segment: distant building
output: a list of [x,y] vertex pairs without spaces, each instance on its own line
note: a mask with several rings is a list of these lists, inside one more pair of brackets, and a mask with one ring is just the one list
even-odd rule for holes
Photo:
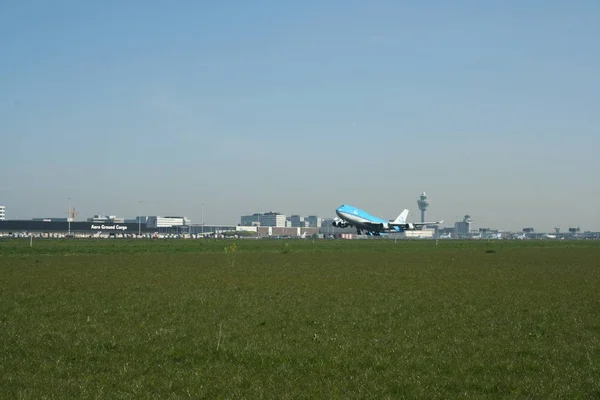
[[440,235],[446,235],[455,233],[455,228],[453,227],[446,227],[444,228],[440,228],[437,230],[437,234]]
[[243,226],[259,226],[261,225],[260,220],[260,218],[262,214],[258,213],[255,213],[251,215],[246,215],[241,217],[241,221],[240,225]]
[[125,219],[125,223],[131,223],[146,224],[148,217],[146,216],[138,216],[135,218]]
[[4,221],[6,218],[5,210],[5,206],[0,206],[0,221]]
[[293,215],[289,218],[290,224],[291,222],[291,227],[305,227],[307,226],[307,222],[305,221],[304,217],[297,215]]
[[114,223],[124,223],[126,219],[122,218],[118,218],[115,216],[95,215],[92,217],[87,219],[88,222],[101,223],[111,222]]
[[322,224],[322,218],[317,216],[312,215],[305,218],[305,220],[308,224],[308,227],[319,228],[321,228]]
[[435,230],[433,229],[425,228],[421,230],[411,230],[405,231],[401,233],[397,236],[408,239],[412,238],[414,239],[419,238],[423,239],[428,238],[433,238],[435,234]]
[[455,223],[455,233],[460,237],[469,235],[471,231],[471,220],[469,215],[465,215],[463,219],[463,221]]
[[265,213],[256,213],[251,215],[241,216],[241,226],[256,226],[279,227],[285,227],[288,225],[286,215],[276,212],[269,212]]
[[285,215],[277,212],[268,212],[261,215],[260,220],[260,226],[281,227],[286,227],[286,221],[287,219]]
[[156,216],[148,216],[147,219],[146,226],[149,228],[168,228],[182,226],[187,226],[191,225],[191,221],[186,217],[168,216],[164,217]]

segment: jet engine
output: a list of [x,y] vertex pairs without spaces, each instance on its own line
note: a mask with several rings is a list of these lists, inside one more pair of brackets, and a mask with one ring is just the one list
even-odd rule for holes
[[335,218],[332,223],[332,226],[342,228],[346,228],[350,225],[349,224],[342,220],[338,218]]
[[389,224],[387,223],[379,223],[378,226],[379,230],[388,230],[389,228]]
[[407,223],[403,224],[397,225],[394,226],[398,228],[402,231],[411,230],[415,230],[416,228],[414,224],[412,223]]

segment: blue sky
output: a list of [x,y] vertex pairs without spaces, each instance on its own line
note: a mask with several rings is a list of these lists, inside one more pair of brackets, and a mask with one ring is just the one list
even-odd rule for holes
[[6,205],[8,217],[64,216],[70,196],[82,219],[96,213],[136,216],[140,198],[144,215],[185,215],[200,223],[200,204],[204,204],[204,223],[237,223],[241,214],[264,211],[334,216],[334,209],[344,202],[383,217],[392,219],[406,206],[418,220],[417,195],[426,190],[432,202],[428,217],[452,222],[469,213],[476,227],[549,230],[556,226],[600,230],[599,198],[600,98],[600,2],[588,0],[568,1],[329,1],[102,1],[4,1],[0,6],[0,204]]

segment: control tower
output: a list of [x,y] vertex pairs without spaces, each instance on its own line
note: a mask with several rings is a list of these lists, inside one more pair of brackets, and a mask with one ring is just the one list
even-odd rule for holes
[[419,208],[421,212],[421,223],[425,223],[425,213],[429,206],[429,201],[427,200],[427,196],[425,192],[424,192],[420,195],[420,199],[417,202]]

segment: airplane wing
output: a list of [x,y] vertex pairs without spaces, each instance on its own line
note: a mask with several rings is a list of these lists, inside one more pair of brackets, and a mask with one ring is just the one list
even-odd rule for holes
[[394,226],[403,228],[407,229],[411,229],[416,227],[420,227],[428,225],[439,225],[443,223],[443,219],[439,221],[432,222],[414,223],[408,223],[406,222],[402,223],[398,223],[394,221],[389,221],[389,226],[395,227]]
[[404,209],[402,213],[394,220],[390,220],[388,224],[391,227],[398,227],[411,230],[417,228],[427,225],[438,225],[443,223],[443,220],[434,222],[412,223],[406,222],[409,211],[408,209]]

